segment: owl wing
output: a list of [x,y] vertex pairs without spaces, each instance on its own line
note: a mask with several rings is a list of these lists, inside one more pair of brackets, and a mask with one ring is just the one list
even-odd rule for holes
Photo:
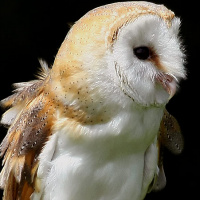
[[47,84],[49,80],[47,67],[43,67],[43,72],[42,77],[38,80],[26,83],[19,83],[14,85],[17,87],[14,94],[7,98],[1,101],[2,107],[11,107],[4,114],[1,121],[2,124],[9,126],[9,128],[6,136],[2,142],[0,148],[0,156],[4,155],[3,164],[4,166],[0,175],[0,187],[4,189],[4,200],[17,200],[24,199],[22,200],[30,199],[30,196],[35,188],[34,187],[35,183],[34,182],[38,166],[38,158],[43,146],[48,139],[48,137],[52,134],[51,129],[54,115],[53,104],[47,93],[49,92],[45,92],[45,84]]
[[176,119],[171,115],[169,113],[166,109],[164,112],[164,113],[160,126],[158,138],[159,157],[158,158],[158,166],[159,170],[157,175],[156,173],[151,189],[156,190],[154,191],[160,190],[164,188],[166,184],[166,179],[163,166],[163,148],[167,148],[169,150],[174,154],[179,154],[182,152],[184,144],[183,136],[182,136],[180,127]]

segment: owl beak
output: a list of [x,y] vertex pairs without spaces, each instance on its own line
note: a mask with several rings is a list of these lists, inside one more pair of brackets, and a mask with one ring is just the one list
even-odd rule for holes
[[177,83],[177,78],[170,74],[159,73],[157,77],[156,75],[156,81],[161,84],[163,88],[167,91],[169,95],[169,99],[171,99],[174,95],[176,93]]

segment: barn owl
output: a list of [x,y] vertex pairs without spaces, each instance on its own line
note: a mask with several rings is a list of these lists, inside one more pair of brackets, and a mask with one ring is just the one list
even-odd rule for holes
[[180,80],[186,78],[186,71],[184,65],[184,52],[179,37],[180,20],[172,12],[162,5],[145,2],[123,2],[102,6],[88,12],[72,26],[60,48],[51,69],[43,61],[40,75],[37,80],[15,84],[16,89],[12,95],[1,101],[2,106],[9,109],[2,116],[1,123],[9,126],[8,132],[1,145],[1,156],[4,155],[3,166],[0,176],[0,185],[4,190],[4,200],[110,200],[143,200],[146,194],[152,190],[158,190],[165,186],[165,177],[162,164],[161,149],[164,145],[175,153],[181,152],[183,144],[178,123],[165,109],[166,104],[176,92]]

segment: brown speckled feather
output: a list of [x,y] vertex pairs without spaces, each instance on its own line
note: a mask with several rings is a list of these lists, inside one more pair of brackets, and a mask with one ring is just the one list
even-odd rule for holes
[[180,127],[176,119],[165,110],[161,124],[159,132],[160,134],[160,139],[161,145],[162,145],[172,152],[174,154],[179,154],[182,152],[184,144],[183,136],[182,136]]
[[[0,175],[0,185],[4,190],[4,200],[13,200],[24,199],[22,200],[30,199],[30,196],[34,190],[34,180],[36,175],[38,164],[38,156],[40,153],[43,146],[48,139],[49,135],[51,135],[51,131],[54,115],[53,103],[47,92],[45,92],[45,86],[49,81],[49,76],[43,74],[43,77],[39,80],[26,83],[15,84],[16,88],[15,93],[1,102],[4,107],[12,107],[3,115],[1,123],[10,126],[7,134],[0,146],[1,156],[5,154],[3,162],[4,166]],[[48,70],[43,67],[44,72]]]
[[166,179],[164,170],[163,165],[163,151],[164,147],[171,151],[174,154],[179,154],[182,152],[184,144],[183,136],[182,136],[180,127],[177,121],[173,116],[169,114],[169,112],[165,109],[163,117],[161,122],[159,131],[158,136],[158,144],[159,152],[158,165],[159,171],[157,175],[156,175],[152,184],[149,189],[150,192],[152,188],[154,191],[160,190],[164,188],[166,184]]

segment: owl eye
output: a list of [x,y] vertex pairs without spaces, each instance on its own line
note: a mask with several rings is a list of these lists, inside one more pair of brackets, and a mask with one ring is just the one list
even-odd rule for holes
[[145,60],[149,58],[150,54],[150,52],[149,48],[145,46],[141,46],[141,47],[134,48],[134,53],[137,58],[141,60]]

